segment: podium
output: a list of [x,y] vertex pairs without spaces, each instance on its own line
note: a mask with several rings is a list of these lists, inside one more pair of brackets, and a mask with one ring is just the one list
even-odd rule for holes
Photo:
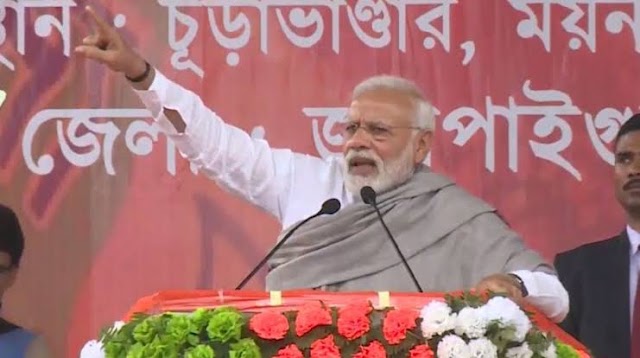
[[266,292],[210,290],[206,291],[163,291],[139,299],[124,317],[125,324],[107,329],[102,335],[104,356],[140,356],[208,358],[224,356],[249,358],[258,357],[357,357],[443,357],[455,355],[456,349],[495,351],[498,357],[503,357],[508,349],[529,349],[545,357],[591,357],[586,348],[548,319],[530,307],[520,307],[504,297],[481,297],[461,292],[447,293],[409,293],[375,292],[332,293],[321,291],[278,291]]

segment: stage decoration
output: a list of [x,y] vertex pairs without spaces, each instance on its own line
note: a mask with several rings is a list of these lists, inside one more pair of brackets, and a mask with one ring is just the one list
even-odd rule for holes
[[389,293],[379,293],[376,300],[346,296],[343,304],[312,298],[304,300],[292,307],[282,306],[287,298],[272,292],[259,309],[241,306],[233,303],[185,310],[188,306],[175,311],[170,310],[152,313],[133,312],[127,322],[118,322],[101,333],[99,340],[87,343],[81,354],[81,358],[129,358],[166,357],[209,358],[220,357],[243,358],[274,357],[281,358],[338,358],[342,357],[365,358],[369,357],[454,358],[476,357],[525,358],[533,357],[550,358],[567,358],[590,357],[583,347],[576,347],[536,325],[533,312],[523,309],[511,300],[499,295],[481,296],[469,293],[449,294],[430,298],[422,307],[394,306]]

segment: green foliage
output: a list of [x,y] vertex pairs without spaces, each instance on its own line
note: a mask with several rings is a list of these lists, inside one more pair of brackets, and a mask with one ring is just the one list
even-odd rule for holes
[[229,307],[224,307],[215,310],[212,315],[207,325],[206,330],[208,336],[212,342],[218,342],[223,343],[236,342],[240,340],[242,329],[246,322],[244,316],[234,309]]
[[572,347],[560,342],[556,342],[556,353],[558,358],[578,358],[580,357],[576,350],[572,348]]

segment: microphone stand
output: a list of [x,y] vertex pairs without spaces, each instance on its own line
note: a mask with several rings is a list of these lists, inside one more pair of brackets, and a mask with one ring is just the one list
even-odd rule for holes
[[269,252],[254,268],[238,285],[234,290],[241,290],[249,281],[285,243],[292,235],[296,230],[309,221],[318,216],[328,214],[330,215],[335,213],[340,210],[341,205],[339,199],[331,198],[324,202],[321,209],[315,214],[307,218],[300,222],[291,229]]
[[361,189],[361,196],[364,202],[371,205],[374,209],[387,235],[391,241],[397,253],[401,259],[404,266],[408,272],[414,284],[420,293],[424,292],[413,272],[410,267],[405,257],[402,253],[397,243],[386,224],[376,202],[376,193],[370,186],[366,186]]

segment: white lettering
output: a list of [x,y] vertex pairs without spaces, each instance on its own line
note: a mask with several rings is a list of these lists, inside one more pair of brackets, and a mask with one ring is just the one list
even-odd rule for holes
[[[564,169],[580,181],[582,175],[559,153],[570,145],[572,138],[571,127],[559,116],[576,115],[581,114],[580,110],[572,104],[570,97],[560,91],[550,90],[531,90],[530,81],[526,81],[523,86],[523,92],[528,99],[546,105],[528,106],[518,105],[513,97],[509,97],[509,103],[508,107],[494,105],[490,97],[485,97],[486,117],[476,109],[469,107],[462,107],[454,110],[446,116],[443,122],[443,130],[457,132],[453,143],[458,146],[464,146],[479,130],[485,134],[485,167],[491,172],[495,172],[495,118],[500,117],[506,119],[508,126],[508,166],[512,172],[516,172],[518,168],[518,126],[523,117],[542,116],[535,124],[533,128],[534,134],[539,137],[546,138],[558,128],[561,132],[561,138],[553,143],[540,143],[530,139],[529,143],[534,155],[542,159],[550,161]],[[470,118],[466,125],[461,120],[465,118]],[[558,102],[562,103],[560,105],[554,104]]]
[[[189,48],[196,37],[199,29],[199,25],[196,19],[178,10],[178,7],[200,7],[202,3],[198,0],[157,0],[160,5],[168,8],[168,41],[170,46],[173,51],[170,60],[172,67],[178,70],[190,70],[201,78],[205,77],[203,69],[189,58]],[[186,26],[186,31],[180,40],[178,37],[178,25]]]
[[[124,144],[131,153],[137,156],[146,156],[152,153],[154,145],[158,140],[161,132],[159,126],[150,120],[151,114],[147,109],[48,109],[39,112],[31,118],[25,130],[22,143],[23,158],[29,170],[38,175],[48,175],[54,170],[54,158],[49,154],[43,154],[35,159],[32,150],[34,139],[43,124],[52,120],[56,120],[56,131],[59,145],[62,153],[66,160],[73,165],[79,167],[87,167],[93,165],[102,157],[106,173],[110,175],[117,175],[113,162],[113,150],[121,131],[113,121],[97,122],[95,118],[105,118],[128,123],[124,135]],[[177,149],[173,141],[167,139],[166,148],[167,161],[166,168],[171,175],[176,175],[176,155]],[[198,173],[197,167],[190,163],[190,171],[194,174]],[[81,149],[81,152],[76,152],[74,148]],[[98,135],[102,135],[101,143]],[[135,120],[131,118],[142,118]],[[65,121],[67,123],[65,132]]]
[[[24,11],[25,6],[22,2],[8,1],[4,0],[0,2],[0,45],[4,44],[7,38],[7,29],[5,28],[3,23],[6,18],[7,13],[6,11],[7,7],[12,8],[16,15],[16,28],[15,33],[17,52],[24,56],[25,52],[25,9]],[[0,54],[0,63],[12,71],[15,71],[15,67],[14,63],[4,56]]]
[[[33,160],[32,149],[33,141],[36,133],[43,123],[53,119],[59,119],[56,123],[56,131],[58,138],[58,143],[66,159],[75,166],[86,167],[95,163],[99,158],[102,147],[95,133],[104,135],[104,147],[103,158],[107,173],[111,175],[115,174],[112,163],[112,156],[113,144],[120,131],[112,122],[98,123],[89,120],[93,118],[114,117],[133,117],[149,116],[148,110],[118,109],[97,110],[89,109],[47,109],[37,113],[28,123],[23,137],[22,148],[24,160],[29,170],[38,175],[50,174],[54,167],[52,155],[46,154],[41,156],[35,161]],[[80,153],[74,152],[69,142],[75,147],[82,148],[91,148]],[[62,118],[71,120],[68,125],[66,133],[66,140]]]
[[[273,8],[283,34],[295,47],[310,48],[319,43],[325,32],[326,27],[331,26],[332,51],[340,53],[340,33],[341,8],[345,9],[347,19],[356,36],[367,46],[373,48],[383,48],[391,45],[394,34],[392,34],[393,17],[389,8],[395,8],[398,17],[397,24],[397,43],[400,51],[406,52],[407,22],[407,13],[418,5],[429,5],[430,9],[417,17],[414,22],[418,30],[427,35],[423,40],[423,48],[431,50],[439,43],[448,53],[451,48],[451,6],[458,3],[457,0],[262,0],[157,0],[159,4],[168,8],[169,16],[169,43],[174,52],[171,59],[172,66],[179,70],[189,70],[203,78],[203,69],[189,58],[189,47],[197,36],[199,25],[196,19],[178,10],[178,7],[202,7],[206,8],[210,29],[214,39],[221,47],[229,51],[226,57],[227,65],[238,66],[240,59],[239,51],[247,46],[253,37],[251,31],[259,26],[261,53],[268,54],[269,9]],[[466,41],[459,46],[464,53],[462,62],[467,66],[475,52],[475,44],[471,41]],[[256,17],[249,17],[244,11],[251,8],[257,9],[260,14]],[[177,37],[179,24],[187,27],[182,39]],[[319,11],[321,7],[330,8],[330,20]]]
[[640,53],[640,4],[635,0],[620,0],[616,3],[623,4],[633,5],[632,17],[623,11],[614,11],[608,15],[605,21],[605,26],[608,32],[615,34],[620,34],[626,24],[633,33],[634,39],[635,51]]
[[[528,15],[518,23],[517,32],[520,37],[526,39],[537,37],[542,43],[547,52],[551,52],[551,15],[552,5],[560,6],[571,11],[561,22],[561,26],[568,34],[573,35],[569,40],[569,47],[573,50],[579,50],[584,43],[590,52],[596,52],[597,38],[597,14],[598,5],[633,5],[633,16],[619,10],[613,11],[605,17],[605,26],[608,32],[615,34],[621,33],[626,25],[630,28],[634,36],[634,43],[636,52],[640,52],[640,6],[636,0],[508,0],[514,9]],[[537,5],[542,8],[542,18],[541,21],[532,6]]]
[[[71,0],[22,0],[18,1],[8,0],[0,0],[0,46],[7,40],[7,31],[3,23],[7,15],[7,8],[11,8],[16,13],[16,30],[9,33],[15,33],[16,45],[16,49],[19,54],[25,55],[25,34],[26,28],[25,21],[25,9],[38,8],[61,8],[62,14],[61,20],[50,14],[39,14],[34,22],[34,28],[36,35],[43,38],[50,36],[54,29],[58,31],[62,36],[63,52],[68,58],[70,55],[70,33],[71,29],[70,16],[70,7],[75,7],[76,3]],[[15,64],[6,57],[0,54],[0,64],[6,67],[12,71],[15,71]]]
[[[440,5],[434,8],[420,16],[415,22],[420,30],[430,35],[424,39],[423,46],[427,49],[432,49],[436,46],[436,41],[440,43],[448,53],[450,50],[450,27],[451,21],[450,16],[451,6],[457,3],[457,0],[449,0],[443,1],[441,0],[436,2]],[[439,29],[433,25],[433,21],[441,19],[443,28]]]
[[[525,13],[528,17],[518,23],[517,32],[520,37],[527,39],[534,37],[538,37],[542,42],[547,52],[549,52],[551,48],[550,39],[550,18],[551,20],[550,8],[551,4],[555,0],[543,0],[539,1],[529,0],[508,0],[512,7],[521,12]],[[543,17],[541,26],[536,14],[529,5],[534,3],[541,4],[543,11]]]
[[[327,158],[331,156],[337,155],[341,152],[337,149],[344,143],[344,139],[341,134],[334,134],[330,132],[336,124],[343,120],[347,113],[347,109],[343,107],[330,107],[328,108],[303,108],[303,113],[308,117],[312,118],[312,130],[315,147],[320,157]],[[322,130],[320,130],[320,118],[323,118]],[[327,148],[323,142],[327,142],[332,148]]]
[[309,48],[317,44],[322,37],[324,30],[324,24],[322,16],[317,9],[311,9],[307,14],[303,8],[297,7],[290,10],[288,18],[289,22],[295,27],[299,29],[306,29],[315,26],[315,30],[308,36],[301,36],[299,35],[289,27],[281,9],[277,9],[276,12],[278,20],[283,31],[287,38],[296,46],[302,48]]
[[27,1],[22,1],[29,7],[36,7],[40,8],[59,7],[62,11],[62,22],[54,16],[49,14],[44,14],[37,17],[34,25],[35,33],[42,38],[50,36],[54,29],[58,31],[61,35],[63,40],[63,52],[67,57],[70,56],[70,33],[71,29],[70,16],[70,7],[75,7],[76,3],[71,0],[31,0]]
[[546,105],[530,106],[520,106],[517,112],[521,115],[531,115],[542,116],[534,126],[534,132],[538,137],[545,138],[549,136],[558,128],[561,133],[561,138],[557,141],[553,143],[541,143],[530,140],[530,146],[534,154],[538,157],[549,161],[563,168],[578,180],[582,180],[581,175],[575,167],[559,154],[571,144],[572,138],[572,133],[570,125],[560,116],[573,116],[582,114],[580,109],[573,104],[569,95],[560,91],[554,90],[532,90],[530,86],[530,81],[526,81],[523,87],[523,92],[527,98],[535,102]]
[[588,1],[587,6],[586,20],[587,26],[587,30],[580,28],[577,24],[585,15],[585,11],[580,8],[577,1],[565,1],[564,5],[572,10],[572,11],[561,23],[564,29],[569,33],[576,35],[578,37],[571,38],[569,42],[569,47],[574,50],[578,50],[584,42],[592,53],[596,51],[596,1]]
[[[381,0],[357,0],[355,7],[347,6],[347,12],[350,23],[358,38],[371,48],[381,48],[387,46],[391,40],[391,34],[389,29],[391,22],[391,18],[385,1]],[[366,23],[370,21],[370,31],[377,34],[375,37],[370,35],[361,27],[360,23]]]
[[[224,32],[220,29],[216,17],[216,10],[221,10],[214,8],[207,8],[207,12],[211,31],[217,43],[226,49],[233,50],[227,56],[227,64],[231,66],[237,66],[239,63],[239,55],[236,51],[246,46],[251,38],[251,23],[247,15],[241,12],[232,17],[231,8],[233,5],[226,4],[222,6],[222,27]],[[235,36],[227,36],[225,33],[239,33]],[[262,32],[264,37],[266,30]],[[262,26],[266,26],[264,22]]]

